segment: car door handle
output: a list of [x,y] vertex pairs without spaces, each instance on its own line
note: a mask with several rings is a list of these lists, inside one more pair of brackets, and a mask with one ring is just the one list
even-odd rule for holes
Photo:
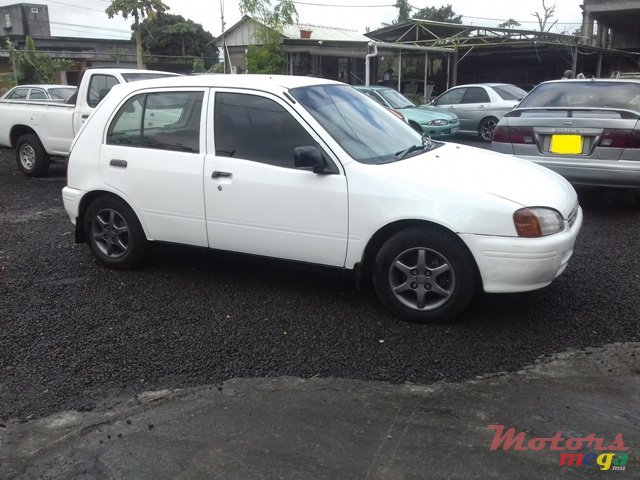
[[211,177],[215,179],[216,178],[231,178],[232,176],[233,175],[229,172],[219,171],[213,171]]
[[123,168],[127,168],[127,162],[124,160],[112,159],[110,162],[110,166],[114,167]]
[[89,114],[83,114],[81,117],[83,120],[88,118],[89,116]]

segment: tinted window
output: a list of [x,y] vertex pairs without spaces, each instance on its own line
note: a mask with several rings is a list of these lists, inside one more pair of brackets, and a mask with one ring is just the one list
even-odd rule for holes
[[200,121],[203,97],[203,92],[159,92],[155,93],[137,95],[128,100],[118,112],[109,128],[107,136],[107,143],[115,145],[123,145],[195,153],[199,153],[200,133]]
[[133,73],[126,73],[122,74],[122,75],[126,82],[131,82],[135,81],[148,80],[167,77],[172,76],[177,76],[177,74],[168,73],[152,72],[137,72]]
[[507,100],[521,100],[525,96],[527,92],[519,87],[512,85],[499,85],[491,87],[498,93],[502,99]]
[[463,98],[462,103],[486,103],[491,102],[487,93],[483,88],[477,87],[469,87],[466,92]]
[[40,89],[31,89],[30,96],[29,94],[30,99],[35,100],[44,100],[48,99],[48,97],[44,90]]
[[586,82],[565,81],[561,82],[543,84],[538,86],[527,95],[520,104],[518,108],[541,107],[616,108],[640,111],[640,83],[604,82]]
[[87,97],[87,102],[90,107],[96,107],[99,103],[109,92],[113,86],[119,83],[117,79],[110,75],[92,75],[90,82]]
[[49,89],[49,94],[53,100],[54,99],[67,100],[75,93],[76,89],[75,87],[71,87],[67,88],[57,88]]
[[436,104],[445,104],[450,105],[457,104],[461,103],[466,90],[466,88],[461,88],[452,90],[443,94],[440,98],[436,100]]
[[23,88],[19,88],[17,89],[16,89],[7,96],[7,99],[16,100],[26,99],[28,94],[28,89]]
[[294,117],[281,106],[272,100],[255,95],[228,93],[217,93],[215,97],[215,111],[214,122],[216,155],[245,159],[281,167],[294,168],[293,152],[296,147],[305,146],[319,146]]
[[393,108],[401,109],[404,108],[410,108],[415,106],[411,101],[397,91],[392,89],[384,89],[378,91],[378,94],[382,96],[391,106]]

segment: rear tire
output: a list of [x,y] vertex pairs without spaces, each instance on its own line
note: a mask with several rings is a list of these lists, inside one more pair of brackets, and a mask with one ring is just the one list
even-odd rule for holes
[[108,267],[116,269],[130,269],[139,265],[143,260],[148,242],[139,221],[131,208],[121,199],[111,196],[102,196],[91,202],[86,211],[84,221],[84,228],[85,236],[92,252],[98,261]]
[[411,227],[396,233],[384,243],[377,255],[374,276],[374,286],[379,299],[388,309],[403,320],[422,323],[445,323],[453,320],[462,313],[473,297],[478,286],[478,278],[472,256],[454,235],[440,230],[421,227]]
[[24,134],[18,140],[16,147],[16,160],[18,167],[25,175],[33,177],[43,177],[48,173],[50,162],[49,156],[43,146],[37,135],[33,134]]

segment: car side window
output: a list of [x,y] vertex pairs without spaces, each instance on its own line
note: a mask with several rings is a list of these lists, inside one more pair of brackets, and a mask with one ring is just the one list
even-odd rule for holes
[[302,146],[311,146],[320,147],[294,117],[275,101],[257,95],[229,93],[217,93],[215,97],[215,107],[214,122],[216,155],[244,159],[286,168],[294,168],[294,148]]
[[33,100],[44,100],[48,99],[48,97],[43,89],[31,89],[29,97]]
[[203,100],[203,92],[155,92],[157,93],[141,94],[131,98],[119,109],[108,130],[107,139],[107,144],[196,153],[200,152],[200,144],[201,112]]
[[483,88],[477,87],[470,87],[466,89],[465,94],[463,98],[462,103],[488,103],[490,100],[487,92]]
[[17,88],[7,96],[7,99],[14,100],[23,100],[27,98],[28,93],[28,89],[22,88]]
[[91,77],[87,95],[87,104],[94,109],[109,92],[111,88],[119,83],[117,79],[113,76],[109,75],[96,74]]
[[436,104],[451,105],[460,104],[466,91],[466,88],[460,88],[451,91],[444,94],[438,99],[437,98]]

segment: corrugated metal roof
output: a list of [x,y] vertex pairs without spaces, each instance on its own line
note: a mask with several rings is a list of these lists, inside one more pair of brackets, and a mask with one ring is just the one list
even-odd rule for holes
[[371,39],[359,33],[355,30],[344,29],[335,27],[321,26],[308,24],[289,25],[283,29],[283,35],[289,39],[297,39],[301,38],[300,34],[300,30],[307,30],[312,31],[310,40],[336,41],[370,42]]

